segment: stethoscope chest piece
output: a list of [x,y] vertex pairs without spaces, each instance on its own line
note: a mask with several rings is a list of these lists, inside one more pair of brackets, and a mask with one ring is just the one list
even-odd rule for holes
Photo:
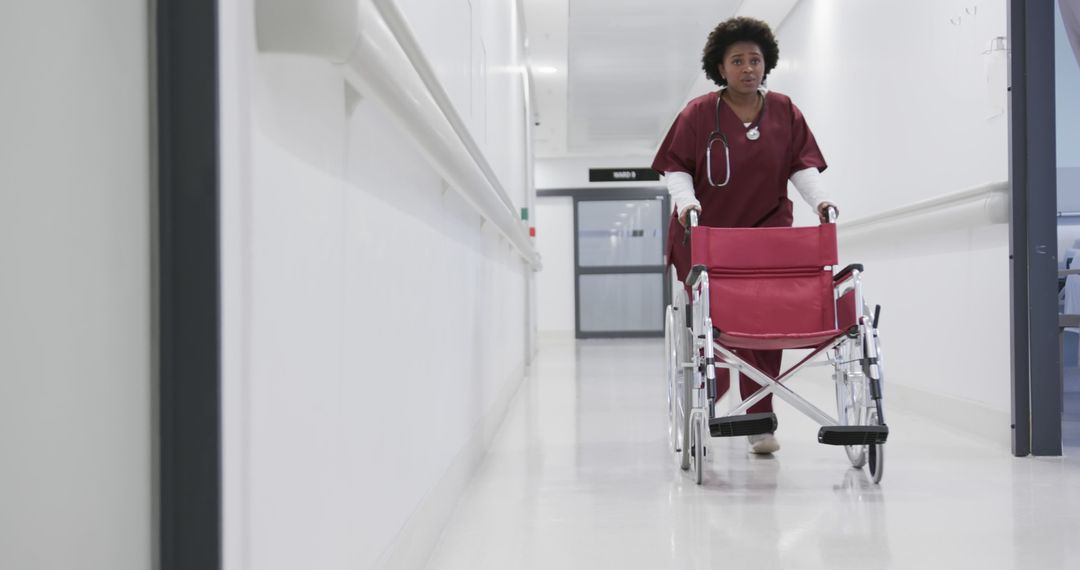
[[746,132],[746,136],[748,140],[753,141],[757,141],[760,137],[760,132],[758,127],[754,126]]

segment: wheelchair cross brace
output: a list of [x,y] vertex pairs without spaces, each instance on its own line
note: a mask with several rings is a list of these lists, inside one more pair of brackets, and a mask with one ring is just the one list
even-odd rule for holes
[[786,380],[805,368],[815,356],[834,348],[845,340],[845,336],[841,335],[814,350],[801,361],[774,380],[766,374],[749,364],[729,350],[718,343],[713,343],[713,348],[721,354],[726,362],[716,364],[716,366],[743,373],[763,387],[758,390],[724,416],[733,416],[746,413],[749,408],[770,394],[774,393],[800,411],[823,426],[834,426],[841,423],[782,384]]

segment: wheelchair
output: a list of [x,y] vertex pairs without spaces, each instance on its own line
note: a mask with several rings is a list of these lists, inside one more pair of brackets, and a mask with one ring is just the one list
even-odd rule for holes
[[[708,438],[752,435],[776,431],[777,419],[773,412],[748,414],[746,410],[771,393],[820,424],[818,443],[843,447],[853,468],[867,467],[875,485],[881,482],[884,468],[884,448],[889,432],[882,409],[884,363],[878,328],[880,305],[871,309],[863,293],[861,265],[853,264],[833,274],[837,262],[835,210],[830,209],[827,223],[812,227],[784,228],[710,228],[697,225],[697,213],[691,210],[688,231],[692,264],[684,286],[673,276],[672,301],[665,313],[665,347],[670,443],[682,469],[691,471],[697,484],[702,484]],[[797,394],[788,385],[791,378],[809,366],[832,366],[837,412],[835,418]],[[774,379],[738,356],[734,350],[739,349],[811,349],[809,354]],[[740,372],[762,387],[722,415],[715,415],[717,368],[728,369],[732,377],[731,389],[736,389]]]

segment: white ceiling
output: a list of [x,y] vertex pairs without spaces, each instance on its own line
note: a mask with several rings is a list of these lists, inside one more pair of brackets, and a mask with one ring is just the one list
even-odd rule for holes
[[798,0],[544,0],[523,0],[528,41],[528,51],[535,95],[535,117],[540,124],[534,129],[536,158],[569,158],[591,156],[640,156],[653,154],[675,115],[690,98],[711,88],[700,69],[701,50],[710,31],[719,21],[737,14],[754,15],[777,27]]

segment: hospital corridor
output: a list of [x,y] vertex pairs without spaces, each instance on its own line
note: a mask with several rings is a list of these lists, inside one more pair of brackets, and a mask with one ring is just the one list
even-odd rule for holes
[[3,1],[0,13],[0,570],[371,570],[1080,568],[1080,163],[1080,0],[57,0],[46,2]]

